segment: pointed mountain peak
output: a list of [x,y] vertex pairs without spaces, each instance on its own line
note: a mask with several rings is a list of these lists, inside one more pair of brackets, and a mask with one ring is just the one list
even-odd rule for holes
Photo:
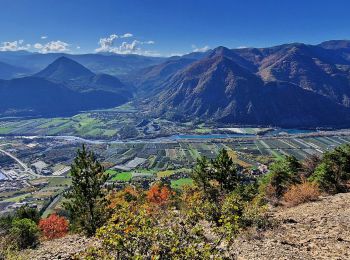
[[44,69],[38,73],[33,76],[49,79],[49,80],[64,81],[75,79],[90,77],[95,75],[95,74],[85,67],[79,63],[73,60],[66,57],[62,56],[49,65]]
[[232,55],[232,51],[229,49],[223,46],[220,46],[214,49],[213,50],[209,56],[212,57],[218,55],[228,56]]
[[222,46],[220,46],[216,48],[208,55],[208,58],[220,57],[224,57],[227,59],[229,59],[238,65],[250,71],[256,71],[256,67],[250,62],[245,59],[236,53],[236,51]]

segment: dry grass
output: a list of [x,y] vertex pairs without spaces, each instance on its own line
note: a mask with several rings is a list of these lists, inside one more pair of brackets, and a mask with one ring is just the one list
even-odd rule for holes
[[320,195],[320,191],[317,185],[316,184],[304,181],[303,183],[295,185],[292,185],[284,195],[283,198],[287,206],[295,206],[306,202],[313,201],[317,200]]

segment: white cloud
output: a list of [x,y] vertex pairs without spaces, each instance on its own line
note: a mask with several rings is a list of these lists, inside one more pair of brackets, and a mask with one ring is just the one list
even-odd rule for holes
[[144,41],[134,40],[130,42],[124,41],[118,45],[119,44],[116,44],[117,39],[128,38],[132,37],[134,36],[130,33],[126,33],[126,34],[119,36],[115,34],[111,34],[111,35],[105,38],[101,38],[99,41],[99,47],[94,51],[99,52],[108,52],[120,54],[135,54],[153,56],[159,56],[159,53],[153,51],[147,50],[143,50],[142,45],[151,45],[155,44],[155,42],[150,40],[148,41]]
[[16,40],[18,41],[8,42],[2,42],[0,46],[0,51],[16,51],[23,50],[27,50],[32,46],[29,44],[24,44],[24,40]]
[[111,34],[111,35],[105,38],[100,38],[99,43],[100,47],[95,50],[98,52],[108,52],[113,45],[115,41],[115,40],[119,38],[119,36],[115,34]]
[[45,39],[49,38],[45,35],[44,35],[40,37],[42,38],[40,39]]
[[237,49],[241,49],[248,48],[248,46],[238,46]]
[[76,46],[76,49],[80,49],[81,47],[80,46]]
[[39,43],[35,43],[34,46],[35,49],[42,49],[43,47],[43,45]]
[[207,45],[203,47],[197,47],[196,45],[192,45],[193,52],[205,52],[209,50],[211,48]]
[[129,33],[125,33],[125,34],[120,36],[120,38],[128,38],[133,37],[133,34]]
[[157,53],[151,51],[145,50],[144,50],[140,47],[143,45],[147,45],[154,44],[154,41],[146,41],[144,42],[136,40],[131,41],[133,42],[121,42],[123,43],[119,46],[111,48],[110,51],[111,52],[119,54],[130,54],[149,55],[157,55]]
[[34,48],[36,48],[39,52],[43,53],[58,52],[65,52],[69,51],[69,44],[65,42],[58,40],[56,41],[52,41],[47,43],[43,45],[39,43],[34,44]]

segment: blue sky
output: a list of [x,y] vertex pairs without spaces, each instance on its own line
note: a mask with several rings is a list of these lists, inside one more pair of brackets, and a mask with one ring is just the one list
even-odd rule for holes
[[285,0],[136,0],[30,0],[0,0],[0,50],[10,50],[27,49],[32,51],[47,52],[61,51],[75,53],[92,53],[98,51],[107,51],[121,53],[133,53],[149,55],[163,55],[182,54],[197,50],[203,50],[221,45],[233,48],[245,46],[254,47],[265,47],[290,42],[318,43],[330,39],[350,39],[350,1],[344,0]]

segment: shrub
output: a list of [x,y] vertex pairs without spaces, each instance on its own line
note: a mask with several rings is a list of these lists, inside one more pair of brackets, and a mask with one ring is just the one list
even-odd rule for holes
[[36,224],[39,223],[40,217],[39,211],[37,209],[28,207],[29,206],[22,206],[15,212],[15,216],[14,217],[18,219],[25,219],[23,218],[29,219],[35,222]]
[[322,162],[316,169],[315,171],[309,179],[312,182],[317,183],[322,190],[329,193],[335,193],[341,190],[341,185],[339,181],[336,177],[336,175],[330,162]]
[[264,191],[268,194],[267,198],[271,200],[269,201],[279,200],[287,190],[289,186],[300,182],[301,181],[299,172],[301,165],[297,159],[293,156],[287,156],[278,160],[271,165],[271,172],[264,178],[265,185],[264,183],[264,188],[269,190]]
[[284,195],[283,198],[287,205],[294,206],[303,203],[317,200],[320,194],[319,188],[318,188],[317,184],[304,181],[304,182],[300,184],[292,185]]
[[321,158],[317,155],[311,155],[302,162],[302,174],[304,178],[309,178],[315,171],[315,170],[320,163],[321,162]]
[[44,237],[49,240],[62,237],[66,235],[68,231],[69,222],[63,217],[58,216],[55,214],[51,214],[48,218],[40,220],[39,225],[40,230],[41,230]]
[[10,215],[6,216],[4,216],[0,217],[0,236],[2,236],[8,233],[12,225],[12,220],[13,222],[14,217]]
[[164,205],[168,203],[171,195],[171,193],[170,189],[166,186],[161,186],[157,184],[156,184],[152,186],[147,193],[147,198],[149,202],[160,206]]
[[343,145],[338,147],[332,151],[325,153],[320,164],[316,168],[314,172],[310,177],[309,180],[317,183],[322,190],[329,193],[334,193],[346,191],[348,188],[348,182],[350,179],[350,145]]
[[212,256],[217,260],[221,253],[214,243],[210,243],[204,233],[204,229],[199,223],[194,223],[186,217],[174,211],[164,211],[158,215],[150,214],[147,209],[139,208],[134,211],[127,208],[122,208],[114,215],[108,224],[97,231],[97,237],[101,239],[102,244],[100,248],[94,248],[87,251],[84,259],[208,259]]
[[244,228],[253,227],[260,229],[265,229],[271,226],[272,222],[268,215],[268,209],[267,205],[263,202],[263,198],[262,196],[258,196],[251,200],[253,201],[245,202],[245,203],[240,221],[240,226]]
[[13,239],[14,244],[18,249],[22,249],[35,247],[38,243],[39,234],[39,230],[35,222],[32,220],[24,218],[25,219],[14,219],[12,223],[12,226],[10,230],[10,234],[12,241]]

